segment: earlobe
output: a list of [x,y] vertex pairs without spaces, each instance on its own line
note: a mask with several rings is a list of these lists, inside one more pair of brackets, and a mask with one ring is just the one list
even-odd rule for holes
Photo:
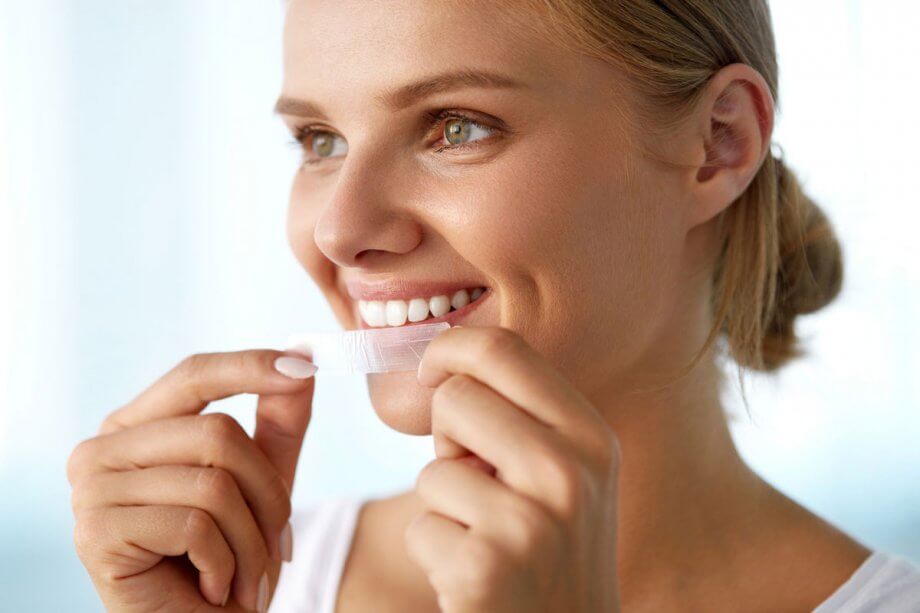
[[774,110],[772,95],[766,82],[756,70],[746,64],[733,64],[724,68],[711,79],[706,95],[702,97],[699,109],[705,157],[695,174],[693,189],[697,194],[695,210],[692,216],[692,226],[705,222],[719,214],[736,200],[753,180],[767,155],[772,134]]

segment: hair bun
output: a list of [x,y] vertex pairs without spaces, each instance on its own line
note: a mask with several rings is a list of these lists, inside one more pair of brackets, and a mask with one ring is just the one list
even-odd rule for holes
[[834,300],[841,290],[843,278],[843,261],[841,249],[832,225],[819,206],[804,193],[797,178],[779,158],[774,158],[777,182],[779,246],[779,264],[777,273],[775,303],[766,326],[762,349],[764,365],[768,370],[773,370],[792,358],[802,355],[794,329],[795,316],[815,312]]

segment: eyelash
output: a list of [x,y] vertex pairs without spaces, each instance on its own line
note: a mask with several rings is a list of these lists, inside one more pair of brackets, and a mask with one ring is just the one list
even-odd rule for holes
[[[499,130],[485,125],[476,118],[461,111],[450,109],[442,109],[437,111],[426,112],[425,116],[429,123],[429,131],[445,120],[454,118],[466,120],[473,125],[494,134]],[[311,135],[317,132],[334,133],[315,125],[308,125],[297,129],[290,145],[300,148],[305,148]],[[447,145],[437,148],[434,153],[442,153],[445,149],[452,150],[464,149],[474,147],[488,139],[479,140],[455,145]],[[314,164],[331,158],[317,158],[315,159],[305,159],[303,164]],[[443,140],[443,128],[440,136]]]

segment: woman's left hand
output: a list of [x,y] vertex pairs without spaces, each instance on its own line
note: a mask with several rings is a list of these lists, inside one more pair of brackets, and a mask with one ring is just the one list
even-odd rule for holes
[[[409,523],[405,536],[409,554],[423,569],[438,596],[438,604],[445,613],[526,612],[609,613],[619,611],[616,569],[616,509],[620,448],[615,434],[592,404],[562,375],[515,332],[499,327],[452,328],[438,335],[427,347],[417,373],[420,384],[437,388],[432,397],[431,416],[436,458],[419,473],[415,490],[428,509]],[[471,452],[495,468],[494,477],[464,460]]]

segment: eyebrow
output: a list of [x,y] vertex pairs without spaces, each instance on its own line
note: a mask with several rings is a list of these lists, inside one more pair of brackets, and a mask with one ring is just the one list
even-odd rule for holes
[[[528,87],[526,83],[499,73],[465,68],[447,71],[426,77],[385,92],[374,97],[376,103],[394,112],[404,109],[427,97],[440,93],[466,88],[521,89]],[[308,100],[290,98],[282,96],[278,100],[274,109],[275,113],[298,116],[314,116],[327,121],[329,120],[326,114],[318,103]]]

